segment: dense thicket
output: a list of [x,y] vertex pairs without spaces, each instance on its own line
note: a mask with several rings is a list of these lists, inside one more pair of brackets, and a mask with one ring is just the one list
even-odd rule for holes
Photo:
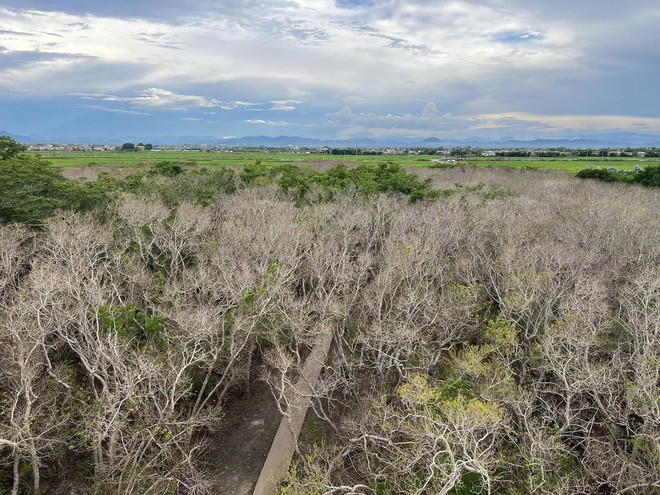
[[0,223],[21,223],[37,227],[57,210],[62,209],[77,211],[87,211],[102,207],[109,199],[109,194],[113,188],[112,181],[103,181],[83,182],[66,179],[60,170],[53,167],[47,162],[28,156],[14,156],[0,160]]
[[[660,489],[660,198],[656,190],[578,180],[567,175],[509,171],[449,169],[424,171],[434,184],[380,166],[351,182],[352,169],[307,173],[291,171],[190,172],[170,164],[129,178],[112,192],[102,214],[59,210],[36,232],[21,224],[0,225],[0,455],[0,487],[11,493],[65,492],[69,482],[90,493],[211,493],[212,487],[204,458],[210,433],[222,423],[223,403],[257,376],[269,383],[282,408],[319,329],[331,326],[336,340],[319,384],[309,401],[326,434],[304,446],[281,492],[290,494],[629,493],[651,494]],[[414,185],[391,195],[387,181],[393,177]],[[411,202],[418,187],[434,192]]]
[[577,172],[576,177],[588,179],[597,179],[606,182],[618,182],[634,184],[640,184],[647,187],[660,187],[660,166],[649,166],[641,170],[634,173],[605,169],[584,169]]

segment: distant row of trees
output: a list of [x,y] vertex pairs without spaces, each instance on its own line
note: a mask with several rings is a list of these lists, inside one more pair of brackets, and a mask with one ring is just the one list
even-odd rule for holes
[[131,142],[126,142],[120,147],[121,151],[129,152],[133,152],[142,149],[146,151],[149,151],[153,149],[153,145],[150,143],[145,144],[140,142],[137,145]]

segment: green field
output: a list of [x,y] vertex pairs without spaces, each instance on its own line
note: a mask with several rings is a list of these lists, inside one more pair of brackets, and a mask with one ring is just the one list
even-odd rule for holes
[[[441,157],[430,155],[334,155],[297,153],[237,152],[165,151],[132,153],[114,152],[56,152],[38,153],[42,158],[59,167],[110,166],[135,166],[146,165],[165,160],[209,166],[225,165],[230,166],[239,166],[259,160],[265,165],[270,165],[286,163],[300,165],[324,162],[329,164],[350,163],[376,163],[390,161],[395,162],[403,166],[418,167],[430,167]],[[660,158],[498,158],[473,158],[456,160],[458,165],[486,167],[501,167],[572,172],[592,166],[604,168],[614,167],[620,170],[632,170],[636,166],[660,165]]]

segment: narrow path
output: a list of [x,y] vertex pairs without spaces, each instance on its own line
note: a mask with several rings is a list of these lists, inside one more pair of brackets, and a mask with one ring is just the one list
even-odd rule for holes
[[251,385],[251,395],[230,401],[224,413],[224,424],[214,439],[214,447],[209,455],[218,468],[214,475],[213,492],[219,495],[251,495],[266,459],[281,418],[279,410],[267,384],[255,380]]
[[327,358],[333,339],[333,332],[331,327],[324,326],[317,337],[313,348],[303,367],[302,375],[295,386],[287,416],[283,416],[253,493],[255,495],[271,495],[274,491],[277,484],[286,474],[292,458],[296,450],[297,440],[307,412],[309,404],[307,397],[316,385]]

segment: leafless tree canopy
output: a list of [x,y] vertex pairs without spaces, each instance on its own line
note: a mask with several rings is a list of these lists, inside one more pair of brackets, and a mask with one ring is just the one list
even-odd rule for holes
[[651,494],[660,492],[660,194],[653,190],[583,181],[562,175],[508,171],[451,169],[430,171],[437,188],[457,191],[434,202],[411,203],[393,196],[363,197],[350,191],[329,202],[296,202],[276,188],[248,188],[204,206],[182,203],[172,208],[146,196],[123,195],[102,217],[64,212],[49,220],[41,233],[10,224],[0,227],[0,493],[45,493],[71,475],[94,494],[202,494],[212,492],[205,458],[211,433],[223,423],[223,406],[256,379],[265,380],[285,414],[293,384],[320,329],[331,327],[335,341],[318,385],[308,399],[324,433],[321,439],[304,441],[281,491],[285,494],[625,494]]

